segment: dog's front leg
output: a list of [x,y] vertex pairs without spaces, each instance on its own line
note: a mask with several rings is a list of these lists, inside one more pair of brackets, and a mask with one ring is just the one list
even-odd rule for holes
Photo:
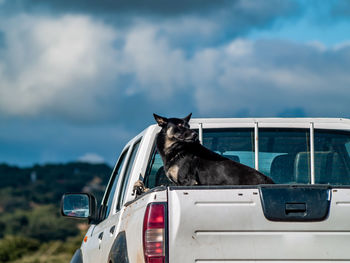
[[185,186],[193,186],[198,185],[198,182],[196,180],[190,179],[186,179],[188,180],[184,180],[178,185]]
[[139,180],[137,181],[136,181],[133,187],[133,195],[137,194],[136,195],[136,196],[140,195],[149,191],[150,189],[145,187],[144,183],[140,180]]
[[191,179],[190,182],[190,184],[191,186],[198,185],[198,182],[195,180]]
[[185,186],[194,186],[199,185],[199,181],[196,179],[198,178],[196,169],[191,168],[191,165],[186,165],[182,167],[178,174],[178,185]]
[[180,176],[179,180],[180,178],[178,185],[185,186],[192,186],[199,185],[198,181],[193,178],[191,174],[186,174],[182,176]]

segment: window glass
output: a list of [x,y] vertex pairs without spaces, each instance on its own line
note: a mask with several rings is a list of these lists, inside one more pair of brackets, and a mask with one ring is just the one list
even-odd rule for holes
[[259,170],[266,175],[272,178],[275,183],[310,183],[310,174],[309,129],[275,129],[259,128]]
[[350,134],[345,132],[327,130],[323,130],[315,129],[314,134],[315,142],[314,140],[315,156],[315,183],[324,184],[343,185],[347,184],[348,186],[350,183],[350,167],[349,152]]
[[254,129],[204,129],[203,132],[203,145],[213,151],[230,159],[241,163],[254,168],[255,166],[254,141]]
[[[254,154],[254,129],[205,129],[203,135],[203,142],[204,146],[226,157],[252,167],[255,165]],[[165,185],[166,186],[174,184],[166,177],[163,166],[163,162],[158,152],[154,150],[152,157],[149,163],[145,180],[145,186],[149,188],[153,188],[157,186]]]
[[[310,139],[310,129],[274,128],[259,128],[259,170],[266,175],[272,178],[275,183],[284,184],[307,184],[311,183]],[[314,134],[315,166],[315,183],[321,184],[350,185],[350,133],[331,130],[323,130],[315,129]],[[236,161],[254,168],[255,166],[254,141],[254,129],[233,129],[203,129],[203,145],[208,148],[232,160]],[[145,181],[145,185],[150,188],[161,185],[171,185],[164,173],[162,160],[159,154],[155,150],[149,163],[148,172]]]
[[121,193],[119,197],[119,201],[117,207],[118,211],[121,208],[125,198],[126,189],[130,179],[130,173],[132,169],[133,165],[141,140],[140,140],[134,144],[133,147],[129,160],[127,164],[126,170],[125,174],[123,178],[122,187]]
[[162,159],[160,155],[157,151],[155,148],[151,159],[148,166],[147,173],[144,183],[147,188],[154,188],[154,187],[163,185],[167,186],[169,185],[173,185],[173,184],[166,176],[164,170],[163,163]]
[[350,142],[349,142],[345,144],[346,150],[349,157],[350,157]]
[[110,213],[114,195],[116,190],[116,188],[120,175],[125,159],[126,154],[128,150],[125,150],[120,157],[116,168],[112,177],[112,181],[110,183],[108,191],[107,189],[106,202],[106,211],[104,217],[105,219],[109,214]]

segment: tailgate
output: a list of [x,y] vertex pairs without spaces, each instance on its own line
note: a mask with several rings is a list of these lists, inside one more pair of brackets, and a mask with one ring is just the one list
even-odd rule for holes
[[276,185],[264,188],[208,188],[200,188],[170,187],[168,192],[169,212],[169,263],[212,262],[313,262],[330,262],[337,261],[350,262],[350,189],[306,186],[302,187],[296,186],[292,187]]

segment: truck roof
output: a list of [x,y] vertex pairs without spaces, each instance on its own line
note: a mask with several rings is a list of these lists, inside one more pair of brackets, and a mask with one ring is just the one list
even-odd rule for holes
[[254,127],[257,125],[261,128],[277,127],[284,128],[309,128],[312,123],[314,126],[314,128],[327,129],[333,129],[350,130],[350,119],[344,118],[193,118],[190,122],[192,128],[198,128],[201,124],[203,128],[211,128],[238,127],[247,128]]
[[[190,121],[191,128],[195,129],[206,128],[204,129],[227,128],[296,128],[301,128],[310,129],[312,124],[314,129],[320,129],[339,130],[350,131],[350,119],[344,118],[192,118]],[[149,126],[136,137],[146,133],[147,131],[154,134],[160,131],[160,127],[156,124],[154,124]],[[132,142],[135,138],[131,140]]]

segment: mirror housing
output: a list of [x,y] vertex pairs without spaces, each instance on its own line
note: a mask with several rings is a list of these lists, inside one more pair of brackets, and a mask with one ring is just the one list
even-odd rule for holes
[[96,221],[98,216],[97,209],[97,205],[96,198],[92,194],[84,193],[67,193],[62,196],[61,205],[61,214],[66,217],[74,218],[79,219],[88,219],[90,224],[91,221]]

